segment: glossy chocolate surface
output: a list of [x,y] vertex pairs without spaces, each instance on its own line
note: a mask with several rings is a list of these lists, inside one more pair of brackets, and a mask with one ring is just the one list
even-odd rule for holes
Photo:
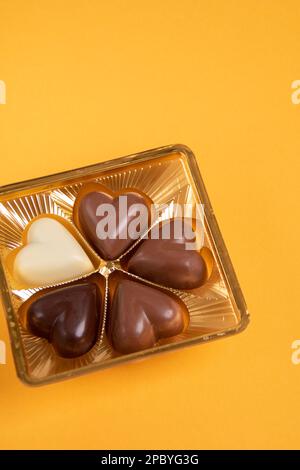
[[[151,216],[150,205],[152,201],[145,195],[141,193],[132,191],[125,192],[121,194],[115,194],[103,188],[98,191],[92,191],[83,196],[79,201],[78,210],[79,228],[94,248],[104,260],[114,260],[124,253],[138,237],[132,239],[128,233],[128,226],[137,216],[134,205],[139,204],[144,206],[146,216],[143,218],[140,229],[142,233],[147,229],[150,216]],[[115,208],[116,214],[116,231],[110,237],[103,239],[99,238],[97,231],[97,225],[107,215],[97,215],[97,211],[101,206],[106,204],[110,204]],[[125,197],[128,210],[127,217],[120,217],[120,197]]]
[[74,279],[87,274],[93,271],[93,265],[87,254],[71,232],[57,219],[45,216],[36,218],[29,226],[26,236],[26,241],[23,247],[17,251],[17,254],[14,260],[14,267],[13,272],[15,277],[30,287],[46,285],[51,285]]
[[160,289],[154,288],[145,284],[126,279],[122,279],[118,283],[111,302],[110,314],[108,320],[108,336],[114,349],[120,353],[125,354],[147,349],[153,347],[159,339],[171,337],[180,334],[184,329],[186,325],[188,316],[188,312],[186,307],[182,301],[171,294]]
[[29,330],[35,335],[47,339],[53,346],[57,354],[63,357],[72,358],[82,355],[89,351],[96,342],[100,318],[102,316],[101,309],[101,301],[99,289],[94,283],[84,282],[76,285],[58,288],[43,295],[33,302],[28,309],[27,321]]
[[[174,219],[160,224],[159,231],[159,239],[150,239],[144,240],[130,259],[128,263],[128,271],[143,278],[162,285],[178,289],[192,289],[200,286],[205,282],[206,276],[206,265],[204,259],[198,251],[186,249],[185,243],[187,242],[184,230],[182,230],[182,237],[175,239],[174,234]],[[169,224],[171,239],[162,239],[162,226]]]

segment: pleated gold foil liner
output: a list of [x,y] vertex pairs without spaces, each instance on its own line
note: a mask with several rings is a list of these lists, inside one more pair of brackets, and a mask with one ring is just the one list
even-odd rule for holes
[[[186,146],[176,145],[161,148],[87,167],[0,188],[0,255],[1,259],[0,276],[2,295],[7,317],[17,371],[20,378],[28,384],[40,384],[54,381],[162,351],[214,339],[237,332],[245,328],[248,322],[248,314],[242,294],[214,216],[193,154]],[[48,341],[31,335],[24,326],[19,311],[21,305],[44,286],[33,289],[21,289],[16,287],[6,263],[10,253],[22,244],[22,234],[26,226],[33,218],[45,214],[52,214],[63,218],[72,223],[73,206],[79,190],[86,182],[98,182],[115,192],[127,188],[134,188],[145,193],[157,204],[165,204],[166,208],[160,215],[157,222],[176,216],[174,210],[175,204],[197,203],[201,202],[205,207],[205,226],[204,249],[211,253],[214,260],[209,278],[203,286],[192,291],[181,291],[165,288],[177,295],[185,302],[190,314],[190,322],[188,327],[182,334],[168,340],[164,340],[152,349],[124,356],[115,355],[104,334],[105,318],[109,313],[107,306],[109,270],[101,268],[101,259],[87,246],[87,253],[92,257],[95,269],[91,275],[101,276],[105,284],[104,311],[104,321],[100,328],[95,346],[85,355],[75,359],[64,359],[57,356]],[[124,271],[119,263],[115,263],[115,268],[132,278],[153,286],[154,284]]]

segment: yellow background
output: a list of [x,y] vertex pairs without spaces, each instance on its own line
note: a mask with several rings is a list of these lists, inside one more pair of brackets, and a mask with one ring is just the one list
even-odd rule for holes
[[[10,350],[7,365],[0,365],[0,448],[299,448],[300,402],[300,367],[291,363],[291,343],[300,336],[299,265],[299,195],[300,107],[291,103],[291,83],[300,77],[300,4],[298,0],[123,1],[69,0],[0,0],[0,78],[7,84],[7,104],[0,107],[0,185],[44,175],[171,143],[185,143],[194,150],[252,316],[250,327],[238,336],[38,389],[27,388],[17,380]],[[9,344],[6,323],[0,310],[0,338]]]

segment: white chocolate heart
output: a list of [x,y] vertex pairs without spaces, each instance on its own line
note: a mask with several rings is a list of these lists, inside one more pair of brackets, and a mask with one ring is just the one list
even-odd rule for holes
[[81,276],[92,272],[94,268],[89,258],[81,246],[70,232],[65,227],[65,226],[53,218],[42,217],[32,223],[27,233],[27,243],[17,254],[14,261],[14,274],[17,279],[33,287],[38,286],[49,285],[74,279]]

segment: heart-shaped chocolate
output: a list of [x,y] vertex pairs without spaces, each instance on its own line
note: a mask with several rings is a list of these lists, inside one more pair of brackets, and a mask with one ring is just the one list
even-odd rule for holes
[[[177,232],[174,228],[175,220],[171,219],[160,224],[157,234],[159,239],[150,238],[153,236],[154,229],[150,231],[149,238],[142,242],[128,263],[128,271],[143,278],[162,285],[178,289],[190,289],[198,287],[205,282],[207,272],[205,261],[199,252],[194,249],[187,249],[189,243],[196,240],[187,239],[186,234],[190,234],[192,229],[191,225],[185,229],[185,225],[190,223],[185,220],[182,229]],[[167,237],[164,240],[163,236]]]
[[[144,194],[133,190],[125,190],[120,193],[115,193],[98,184],[98,189],[85,193],[85,187],[81,196],[79,193],[74,209],[74,220],[78,227],[84,234],[91,244],[104,260],[115,260],[129,248],[146,230],[150,221],[151,215],[151,206],[152,202],[150,198]],[[135,226],[137,229],[136,233],[134,230]]]
[[96,342],[101,312],[101,299],[99,290],[94,283],[81,283],[70,286],[63,287],[49,292],[43,295],[32,302],[28,309],[27,316],[27,322],[30,332],[35,335],[47,339],[53,346],[57,354],[63,357],[70,358],[76,357],[84,354],[89,351]]
[[27,284],[32,287],[37,286],[49,285],[74,279],[89,273],[93,271],[93,266],[89,258],[81,246],[68,229],[56,219],[49,217],[42,217],[33,221],[30,225],[27,231],[25,244],[18,252],[14,260],[14,276],[22,282]]
[[188,312],[184,303],[178,298],[159,289],[148,286],[144,284],[126,279],[119,280],[119,282],[113,295],[112,304],[110,314],[108,321],[108,335],[115,350],[121,353],[126,354],[135,352],[153,347],[160,339],[171,337],[179,334],[184,330],[187,325],[188,319]]

